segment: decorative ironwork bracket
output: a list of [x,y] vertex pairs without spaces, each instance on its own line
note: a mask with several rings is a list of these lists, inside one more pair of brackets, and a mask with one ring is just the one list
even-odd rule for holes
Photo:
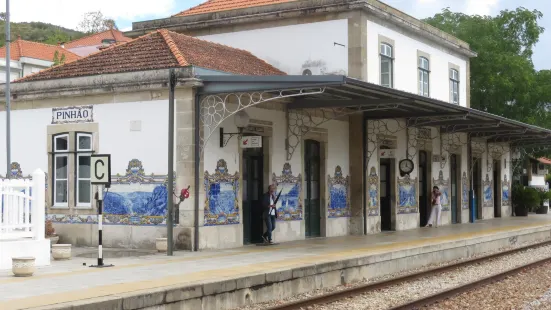
[[200,111],[196,111],[200,116],[200,122],[199,126],[200,134],[200,155],[202,158],[206,144],[210,139],[214,132],[224,121],[238,112],[247,108],[271,101],[290,99],[296,97],[321,94],[325,92],[325,88],[315,87],[310,88],[306,88],[245,93],[233,93],[214,95],[208,95],[202,98],[200,104]]
[[238,141],[242,136],[242,130],[239,131],[241,132],[233,133],[225,133],[223,127],[221,127],[219,128],[220,134],[220,146],[221,148],[225,147],[234,136],[237,136]]
[[367,106],[328,108],[316,108],[308,109],[304,108],[287,110],[287,117],[288,129],[286,145],[287,151],[287,160],[290,161],[295,151],[301,143],[303,137],[313,128],[315,128],[329,121],[359,113],[386,110],[390,110],[398,108],[399,104],[391,103],[393,104],[382,104]]
[[[387,135],[393,135],[407,128],[400,121],[396,119],[378,119],[376,120],[369,120],[367,126],[367,137],[366,141],[367,145],[365,146],[366,152],[366,163],[369,164],[370,160],[375,152],[377,151],[380,141],[378,136],[382,134]],[[388,125],[389,120],[396,123],[392,130]]]

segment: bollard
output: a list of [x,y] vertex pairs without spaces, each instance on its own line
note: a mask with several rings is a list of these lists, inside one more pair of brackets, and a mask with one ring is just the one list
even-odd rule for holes
[[98,212],[98,260],[97,265],[90,265],[90,267],[102,268],[107,267],[112,267],[112,264],[106,265],[104,264],[103,259],[102,239],[103,235],[102,230],[103,215],[102,217],[103,209],[103,185],[97,185],[97,191],[95,197],[97,202]]

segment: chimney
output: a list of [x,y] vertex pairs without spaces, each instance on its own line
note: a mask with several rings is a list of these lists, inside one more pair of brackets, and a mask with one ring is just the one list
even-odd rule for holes
[[62,48],[64,48],[64,43],[66,42],[59,42],[58,45]]

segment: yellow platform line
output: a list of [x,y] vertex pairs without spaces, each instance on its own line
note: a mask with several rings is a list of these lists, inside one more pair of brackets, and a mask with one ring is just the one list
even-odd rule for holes
[[[117,284],[104,285],[86,289],[49,294],[0,302],[0,309],[23,309],[72,302],[87,299],[111,296],[120,294],[137,293],[142,290],[149,290],[169,286],[190,284],[196,282],[250,275],[256,272],[264,273],[283,268],[293,268],[316,264],[326,261],[332,261],[355,256],[359,254],[365,255],[397,249],[412,248],[427,244],[433,244],[451,240],[458,240],[491,234],[497,232],[512,231],[529,228],[541,227],[551,224],[551,222],[494,228],[481,231],[471,232],[435,237],[430,239],[407,241],[390,244],[345,250],[340,250],[314,256],[307,256],[277,261],[268,263],[269,268],[264,268],[265,264],[251,264],[243,266],[210,270],[185,274],[181,274],[157,279]],[[194,260],[198,258],[189,257],[184,259],[176,259],[169,261],[137,264],[133,266],[142,266],[172,263],[176,261]],[[44,278],[61,275],[60,273],[40,276]],[[62,275],[75,275],[83,272],[62,273]],[[230,253],[224,256],[238,255],[243,253]],[[128,265],[120,268],[130,268]],[[258,251],[272,251],[270,249]],[[87,269],[84,273],[90,273]]]

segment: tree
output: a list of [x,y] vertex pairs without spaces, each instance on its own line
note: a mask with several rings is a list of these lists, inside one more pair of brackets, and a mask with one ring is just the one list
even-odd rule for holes
[[94,33],[98,33],[106,30],[113,29],[118,29],[114,20],[112,19],[105,18],[101,11],[95,11],[93,12],[89,12],[84,15],[83,19],[80,23],[78,28],[81,31],[89,34]]
[[551,125],[548,121],[549,117],[542,100],[547,100],[551,98],[543,98],[545,91],[533,92],[543,80],[551,79],[549,73],[539,72],[535,70],[531,59],[534,47],[544,30],[537,22],[543,17],[542,13],[536,10],[531,11],[524,8],[518,8],[513,11],[505,10],[495,17],[454,13],[447,9],[424,21],[431,25],[455,36],[469,43],[472,49],[478,53],[477,57],[471,59],[471,107],[480,110],[499,115],[542,126]]
[[61,58],[59,55],[59,51],[55,51],[53,61],[52,67],[54,66],[61,65],[65,63],[65,58],[66,60],[65,54],[61,54]]

